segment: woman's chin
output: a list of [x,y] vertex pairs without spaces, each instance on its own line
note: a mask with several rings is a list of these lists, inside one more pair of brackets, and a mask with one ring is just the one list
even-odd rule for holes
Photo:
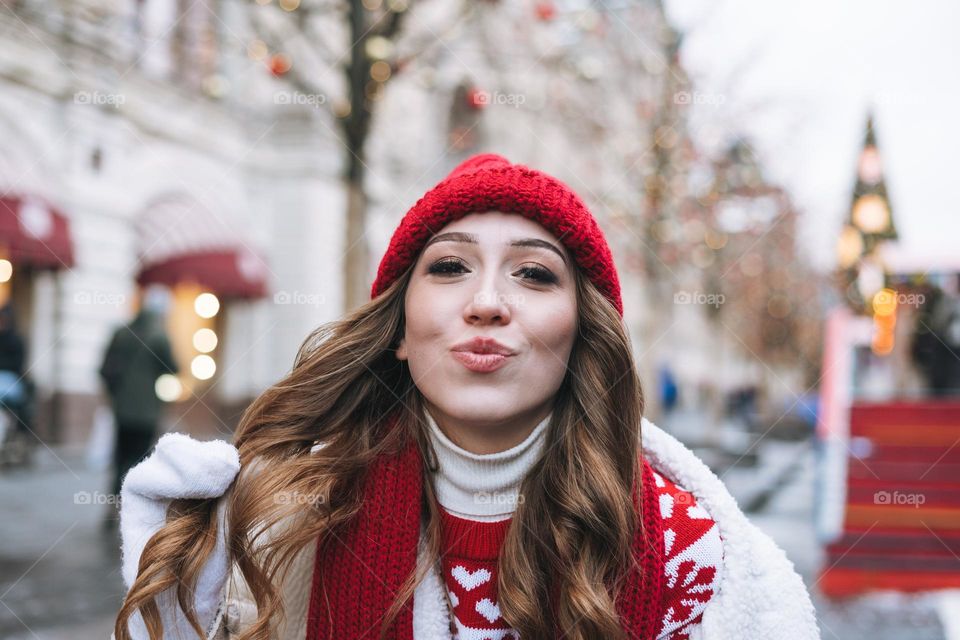
[[489,394],[484,397],[481,393],[464,398],[461,402],[456,403],[456,408],[447,413],[455,420],[474,424],[489,424],[493,426],[500,425],[514,418],[527,408],[527,398],[519,398],[515,396],[507,397],[497,394]]

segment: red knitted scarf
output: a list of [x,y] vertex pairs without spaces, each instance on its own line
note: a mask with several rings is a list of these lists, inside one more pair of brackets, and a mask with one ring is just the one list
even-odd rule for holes
[[[377,638],[385,615],[407,577],[415,570],[420,531],[422,460],[415,442],[396,455],[380,457],[371,467],[364,483],[364,499],[360,512],[344,527],[332,535],[323,554],[320,539],[314,568],[308,616],[306,640]],[[633,550],[641,570],[631,571],[616,604],[622,625],[630,638],[645,640],[655,638],[662,617],[664,582],[662,522],[652,470],[642,457],[642,492],[643,536],[639,530],[634,536]],[[411,596],[386,634],[392,640],[413,640],[413,609]],[[633,498],[637,505],[638,487],[633,486]]]

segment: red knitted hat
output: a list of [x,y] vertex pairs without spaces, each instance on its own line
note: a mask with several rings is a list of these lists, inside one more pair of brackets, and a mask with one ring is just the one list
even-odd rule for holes
[[503,157],[495,154],[480,154],[467,159],[421,198],[407,213],[399,224],[380,263],[370,298],[376,297],[417,260],[420,251],[429,239],[447,224],[471,213],[494,211],[520,214],[540,224],[565,245],[583,272],[613,305],[622,317],[623,311],[619,281],[611,252],[601,229],[583,201],[564,183],[544,173],[519,164],[513,164]]

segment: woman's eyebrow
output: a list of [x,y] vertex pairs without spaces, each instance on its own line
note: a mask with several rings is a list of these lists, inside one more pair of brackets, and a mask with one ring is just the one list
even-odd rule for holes
[[[464,243],[479,244],[479,240],[477,235],[463,232],[446,232],[435,236],[428,241],[424,246],[424,250],[433,244],[441,242],[459,242]],[[552,243],[539,238],[522,238],[511,240],[508,246],[523,247],[537,247],[547,249],[557,254],[566,265],[567,261],[561,250]]]
[[566,265],[567,260],[563,254],[554,244],[539,238],[525,238],[523,239],[516,239],[509,242],[510,246],[527,247],[538,247],[550,250],[556,253]]

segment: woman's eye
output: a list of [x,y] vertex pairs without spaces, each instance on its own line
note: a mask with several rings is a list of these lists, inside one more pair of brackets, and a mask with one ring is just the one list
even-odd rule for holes
[[545,284],[551,284],[557,282],[556,276],[548,270],[544,268],[536,266],[527,266],[522,268],[517,272],[522,274],[526,277],[532,278],[538,282]]
[[449,259],[442,259],[430,265],[427,272],[431,274],[452,275],[462,273],[465,269],[464,265],[459,260]]
[[[460,260],[447,258],[439,260],[431,264],[428,268],[428,273],[443,276],[451,276],[464,273],[468,271],[466,267]],[[516,273],[525,278],[530,279],[540,284],[552,284],[558,281],[557,277],[549,270],[539,266],[523,266]]]

